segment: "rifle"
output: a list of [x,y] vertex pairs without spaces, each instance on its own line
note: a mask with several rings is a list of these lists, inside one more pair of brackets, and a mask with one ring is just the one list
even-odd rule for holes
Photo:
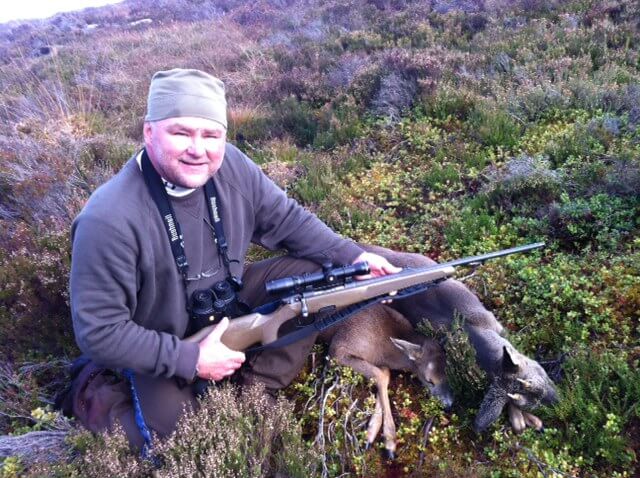
[[[377,278],[360,280],[351,280],[353,276],[368,273],[368,267],[363,263],[313,274],[277,279],[266,284],[269,293],[283,293],[283,297],[272,304],[271,312],[255,312],[232,319],[220,340],[232,350],[246,350],[251,344],[262,343],[262,347],[249,349],[247,353],[270,347],[266,344],[284,346],[314,332],[323,330],[337,323],[363,308],[385,300],[402,298],[418,293],[435,286],[453,275],[457,267],[468,266],[477,267],[488,260],[513,254],[525,252],[544,247],[544,241],[485,254],[460,259],[423,268],[406,268],[397,273]],[[309,325],[278,339],[278,329],[284,322],[299,316],[307,316],[318,312],[325,317]],[[205,338],[213,329],[215,324],[203,328],[185,340],[192,342],[198,342]]]

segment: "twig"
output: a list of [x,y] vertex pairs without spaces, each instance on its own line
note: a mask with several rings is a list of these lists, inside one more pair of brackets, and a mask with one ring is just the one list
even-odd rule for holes
[[318,434],[316,438],[316,442],[319,443],[321,454],[322,452],[322,467],[323,469],[322,474],[323,478],[330,476],[326,461],[325,445],[324,432],[324,415],[328,398],[330,393],[336,386],[336,382],[334,382],[327,390],[323,397],[321,409],[319,415]]
[[530,461],[531,461],[535,464],[542,475],[546,478],[549,476],[545,470],[549,470],[556,474],[566,477],[571,478],[576,478],[576,475],[572,475],[564,472],[556,468],[541,460],[527,447],[526,447],[517,444],[517,448],[525,451]]
[[396,150],[408,143],[410,141],[405,139],[399,142],[392,147],[386,154],[387,158],[386,163],[391,163],[395,162],[396,158],[393,155],[395,154]]
[[431,416],[426,423],[424,427],[422,443],[423,450],[420,452],[420,456],[418,466],[418,470],[421,470],[424,463],[425,455],[425,451],[428,441],[429,436],[435,417]]

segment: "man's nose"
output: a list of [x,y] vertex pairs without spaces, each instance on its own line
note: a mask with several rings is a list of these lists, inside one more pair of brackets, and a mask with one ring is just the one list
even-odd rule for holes
[[188,153],[193,156],[198,157],[205,155],[204,139],[199,135],[194,135],[191,139],[191,143],[188,150]]

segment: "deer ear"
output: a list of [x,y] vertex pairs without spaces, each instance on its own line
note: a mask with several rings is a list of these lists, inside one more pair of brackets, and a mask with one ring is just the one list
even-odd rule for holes
[[511,373],[515,373],[519,371],[520,367],[520,361],[517,357],[514,349],[509,348],[511,347],[503,346],[503,361],[502,365],[505,372]]
[[418,359],[422,356],[422,348],[418,345],[398,338],[390,337],[390,339],[395,346],[402,351],[407,355],[409,359],[414,361]]

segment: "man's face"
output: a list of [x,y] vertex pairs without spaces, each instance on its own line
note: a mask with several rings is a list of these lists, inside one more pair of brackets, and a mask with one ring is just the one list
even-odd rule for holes
[[167,181],[186,188],[196,188],[202,186],[220,167],[224,157],[226,138],[226,131],[219,123],[206,119],[194,117],[176,117],[154,122],[148,122],[144,124],[144,136],[145,144],[150,160],[159,174]]

